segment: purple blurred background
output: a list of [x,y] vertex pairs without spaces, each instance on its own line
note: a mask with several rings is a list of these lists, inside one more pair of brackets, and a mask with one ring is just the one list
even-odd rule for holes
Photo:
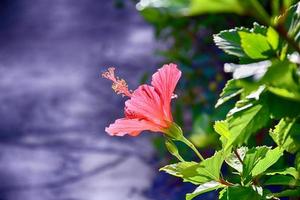
[[120,76],[126,78],[131,88],[135,88],[145,72],[153,72],[157,61],[153,56],[155,45],[152,28],[144,23],[131,1],[127,1],[122,9],[116,9],[116,1],[110,0],[0,0],[0,129],[0,200],[145,200],[143,193],[150,187],[155,170],[149,164],[153,150],[146,134],[138,138],[113,138],[106,135],[104,128],[117,117],[121,117],[123,110],[122,103],[124,99],[114,94],[108,81],[99,78],[99,74],[109,66],[116,66]]

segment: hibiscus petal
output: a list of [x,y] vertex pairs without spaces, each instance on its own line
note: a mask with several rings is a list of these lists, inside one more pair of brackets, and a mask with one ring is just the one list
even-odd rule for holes
[[135,136],[139,135],[141,131],[147,130],[155,132],[160,132],[164,131],[159,127],[152,123],[145,120],[131,119],[121,118],[123,119],[117,119],[114,123],[109,125],[109,127],[106,127],[105,130],[109,135],[114,136],[123,136],[127,134],[132,135],[130,136]]
[[169,121],[172,121],[172,117],[170,107],[171,99],[177,83],[181,76],[181,71],[178,69],[176,64],[172,64],[165,65],[156,72],[152,77],[152,81],[151,83],[158,92],[160,95],[163,102],[163,109]]
[[161,99],[157,92],[156,92],[154,87],[147,85],[143,85],[137,88],[132,95],[131,99],[127,100],[125,103],[126,108],[125,109],[125,116],[128,118],[134,118],[145,119],[152,122],[157,125],[160,126],[165,127],[169,125],[166,122],[165,116],[163,110],[163,104]]

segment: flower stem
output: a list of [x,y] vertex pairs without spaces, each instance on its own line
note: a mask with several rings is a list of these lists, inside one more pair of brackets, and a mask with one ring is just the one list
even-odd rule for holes
[[181,141],[191,148],[199,158],[201,161],[204,161],[204,158],[203,157],[197,149],[192,142],[190,142],[187,138],[183,137]]

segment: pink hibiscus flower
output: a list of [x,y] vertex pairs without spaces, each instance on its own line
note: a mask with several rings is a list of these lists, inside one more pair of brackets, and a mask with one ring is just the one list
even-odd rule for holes
[[125,103],[125,110],[124,108],[125,117],[117,120],[104,130],[112,136],[123,136],[127,134],[135,137],[145,130],[157,132],[167,133],[173,124],[173,120],[171,112],[171,99],[175,96],[173,93],[177,83],[181,76],[181,71],[178,69],[176,64],[166,64],[153,75],[151,85],[144,84],[140,86],[133,92],[129,90],[125,81],[114,76],[114,68],[109,68],[108,71],[102,74],[103,77],[113,81],[112,89],[117,93],[130,98]]

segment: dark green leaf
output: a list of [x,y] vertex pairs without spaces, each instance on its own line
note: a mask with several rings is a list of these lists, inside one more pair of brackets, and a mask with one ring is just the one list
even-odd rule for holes
[[243,171],[242,176],[246,178],[251,176],[252,172],[252,171],[258,162],[265,157],[267,153],[270,149],[269,147],[263,146],[262,147],[258,147],[254,148],[248,150],[243,161]]
[[283,185],[292,187],[296,186],[300,186],[300,182],[299,179],[295,179],[294,177],[288,175],[284,176],[286,175],[272,175],[268,180],[264,182],[264,185],[268,186],[269,185]]
[[268,175],[272,176],[277,174],[282,175],[290,175],[294,177],[296,179],[300,178],[299,176],[300,176],[298,171],[294,168],[293,167],[289,167],[289,168],[278,170],[274,170],[271,172],[266,173],[266,175]]
[[237,85],[237,81],[232,79],[228,81],[223,89],[222,94],[221,92],[220,97],[217,102],[215,106],[216,107],[220,106],[221,105],[232,98],[240,94],[243,90],[240,86]]
[[217,46],[228,54],[240,57],[247,57],[247,56],[241,46],[241,41],[238,31],[242,31],[249,32],[249,30],[244,28],[235,28],[237,29],[233,29],[222,31],[220,33],[213,36],[214,37],[214,41]]
[[227,121],[229,125],[229,127],[230,135],[226,145],[226,149],[227,149],[232,145],[238,144],[242,144],[246,142],[250,136],[263,127],[267,124],[269,120],[269,116],[268,107],[263,102],[262,104],[258,104],[254,105],[250,104],[244,109],[242,111],[236,112],[231,116],[229,117]]
[[281,191],[283,192],[272,194],[276,197],[300,197],[300,188],[296,188],[298,189],[292,189]]
[[225,188],[220,192],[219,197],[220,200],[235,200],[239,199],[248,200],[262,200],[263,198],[255,191],[252,188],[248,187],[236,186],[232,186],[234,187],[229,187]]
[[260,82],[262,84],[266,84],[268,89],[273,93],[279,96],[280,96],[294,100],[300,101],[300,93],[299,76],[297,73],[297,65],[289,62],[288,60],[282,61],[274,60],[266,73]]

